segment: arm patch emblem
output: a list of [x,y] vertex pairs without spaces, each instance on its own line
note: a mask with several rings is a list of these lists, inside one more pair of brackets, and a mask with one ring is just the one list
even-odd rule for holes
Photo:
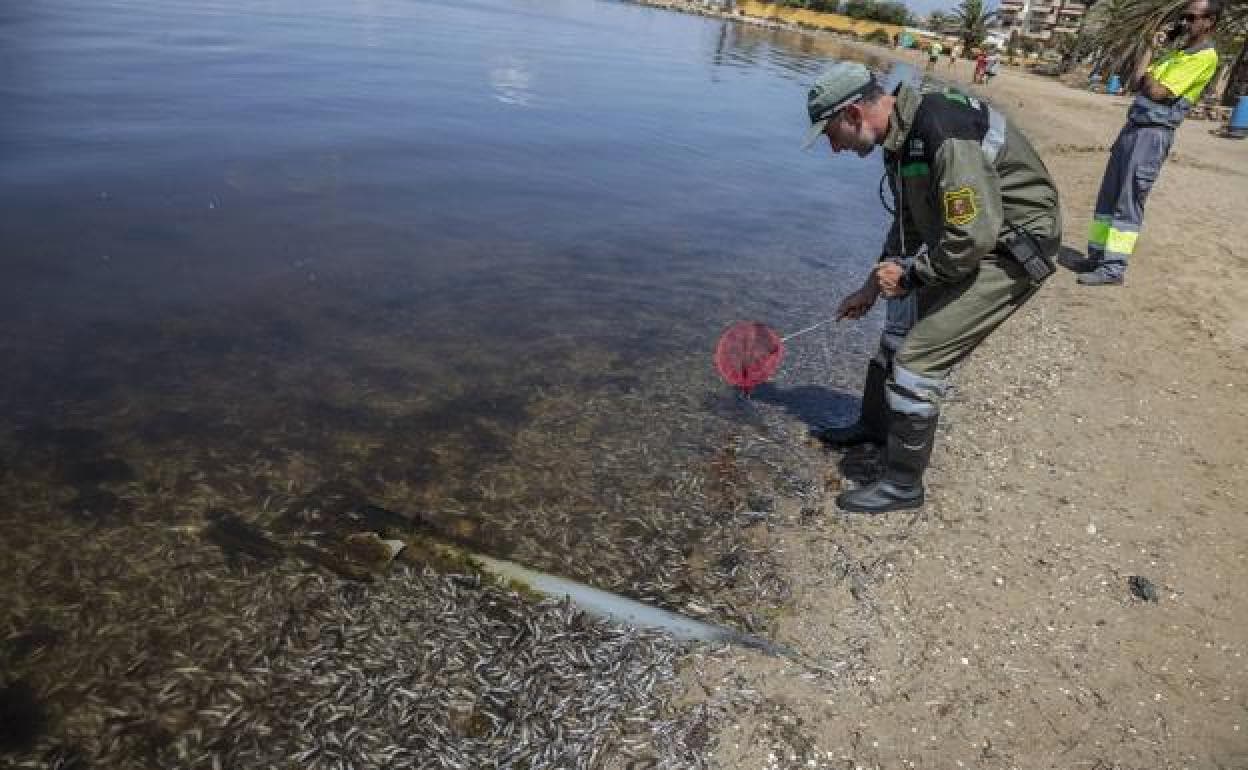
[[978,215],[974,190],[970,187],[963,187],[945,193],[943,198],[944,206],[944,218],[947,223],[959,226],[972,222]]

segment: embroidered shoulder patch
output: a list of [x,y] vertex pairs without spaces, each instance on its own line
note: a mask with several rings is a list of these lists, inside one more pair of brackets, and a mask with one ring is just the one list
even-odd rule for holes
[[963,187],[958,189],[946,192],[943,199],[944,205],[944,217],[947,223],[960,226],[970,223],[977,217],[978,211],[976,206],[974,190],[970,187]]

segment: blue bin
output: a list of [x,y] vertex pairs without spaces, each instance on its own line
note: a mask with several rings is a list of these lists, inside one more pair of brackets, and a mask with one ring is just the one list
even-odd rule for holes
[[1106,93],[1115,95],[1121,92],[1122,88],[1121,80],[1119,75],[1115,74],[1110,76],[1106,86]]
[[1229,132],[1232,136],[1241,137],[1248,136],[1248,96],[1240,96],[1238,100],[1229,122]]

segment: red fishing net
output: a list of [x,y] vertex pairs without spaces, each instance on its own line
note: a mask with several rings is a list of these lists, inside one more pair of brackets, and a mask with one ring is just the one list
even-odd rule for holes
[[724,331],[715,347],[714,360],[716,368],[725,381],[740,388],[747,394],[754,388],[771,378],[777,371],[784,353],[784,344],[779,335],[765,324],[751,321],[741,321],[733,324]]

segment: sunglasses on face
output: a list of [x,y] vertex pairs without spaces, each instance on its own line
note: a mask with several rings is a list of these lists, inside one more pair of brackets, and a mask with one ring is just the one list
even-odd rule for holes
[[1199,14],[1185,13],[1180,16],[1181,21],[1189,24],[1193,22],[1207,17],[1209,14]]

